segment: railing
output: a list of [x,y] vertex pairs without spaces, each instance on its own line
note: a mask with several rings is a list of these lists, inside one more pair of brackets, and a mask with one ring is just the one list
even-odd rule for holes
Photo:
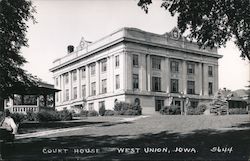
[[21,113],[34,112],[34,113],[39,112],[39,107],[36,105],[14,105],[13,108],[13,112],[17,113]]

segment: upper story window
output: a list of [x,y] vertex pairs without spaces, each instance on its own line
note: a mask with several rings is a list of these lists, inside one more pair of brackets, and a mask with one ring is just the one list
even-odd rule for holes
[[107,70],[107,59],[103,59],[101,62],[101,72],[106,72]]
[[171,72],[175,73],[179,72],[179,62],[177,61],[171,61],[170,64],[170,68]]
[[93,82],[91,84],[91,93],[92,97],[94,95],[96,95],[96,84],[97,83]]
[[81,73],[82,79],[85,79],[86,77],[86,67],[82,67],[81,69]]
[[152,57],[152,67],[153,69],[157,69],[160,70],[161,68],[161,58],[156,57]]
[[133,67],[138,67],[139,65],[139,56],[135,54],[133,54]]
[[77,87],[74,87],[73,90],[73,99],[77,99]]
[[107,93],[107,79],[103,79],[102,82],[102,91],[103,95],[105,93]]
[[179,92],[179,88],[178,79],[171,79],[171,93],[178,93]]
[[86,96],[86,85],[82,85],[82,98],[85,98]]
[[119,55],[116,55],[115,58],[115,67],[119,67]]
[[73,71],[72,72],[72,76],[73,82],[76,82],[77,78],[77,71],[75,70]]
[[187,81],[187,94],[195,94],[195,82],[193,81]]
[[64,76],[64,80],[65,84],[68,84],[69,82],[69,77],[68,79],[69,76],[67,72],[66,74],[64,74],[63,78]]
[[187,63],[187,74],[195,74],[195,64],[193,63]]
[[66,89],[65,94],[65,99],[63,100],[68,101],[69,101],[69,89]]
[[159,77],[152,77],[152,91],[161,91],[161,78]]
[[116,89],[119,89],[120,87],[120,75],[116,75],[116,81],[115,79],[116,83]]
[[133,89],[139,89],[139,75],[137,74],[133,74]]
[[90,65],[91,74],[92,76],[95,75],[96,70],[95,69],[95,63],[94,63]]
[[208,76],[211,77],[213,76],[213,66],[208,66]]
[[211,82],[209,82],[208,87],[208,91],[209,95],[213,95],[213,83]]

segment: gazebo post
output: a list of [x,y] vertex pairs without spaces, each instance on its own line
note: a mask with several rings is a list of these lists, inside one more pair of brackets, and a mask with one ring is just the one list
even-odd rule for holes
[[53,107],[55,111],[55,101],[56,103],[55,96],[55,91],[53,94]]
[[44,107],[47,107],[47,94],[45,94],[43,95],[44,99]]

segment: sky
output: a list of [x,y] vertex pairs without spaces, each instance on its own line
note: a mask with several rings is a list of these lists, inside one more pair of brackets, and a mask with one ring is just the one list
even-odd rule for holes
[[[137,5],[138,0],[56,0],[33,0],[37,13],[34,15],[38,23],[34,24],[29,22],[29,28],[27,34],[29,46],[22,49],[22,52],[28,63],[24,65],[24,69],[40,78],[44,81],[53,84],[53,75],[49,70],[53,65],[54,60],[64,56],[67,54],[67,46],[71,45],[78,46],[82,37],[89,41],[95,41],[105,36],[122,27],[133,27],[158,34],[162,34],[168,32],[177,25],[177,17],[172,17],[167,11],[160,7],[162,1],[158,0],[155,0],[151,6],[149,6],[149,13],[147,14],[139,7]],[[250,79],[250,66],[248,62],[243,60],[239,57],[240,54],[233,42],[228,42],[225,48],[218,49],[218,53],[224,57],[219,60],[219,88],[223,88],[225,87],[232,90],[241,89],[245,87]]]

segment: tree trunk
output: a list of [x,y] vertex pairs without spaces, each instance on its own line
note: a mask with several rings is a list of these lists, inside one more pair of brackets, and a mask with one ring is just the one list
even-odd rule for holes
[[4,99],[0,97],[0,111],[4,111]]

